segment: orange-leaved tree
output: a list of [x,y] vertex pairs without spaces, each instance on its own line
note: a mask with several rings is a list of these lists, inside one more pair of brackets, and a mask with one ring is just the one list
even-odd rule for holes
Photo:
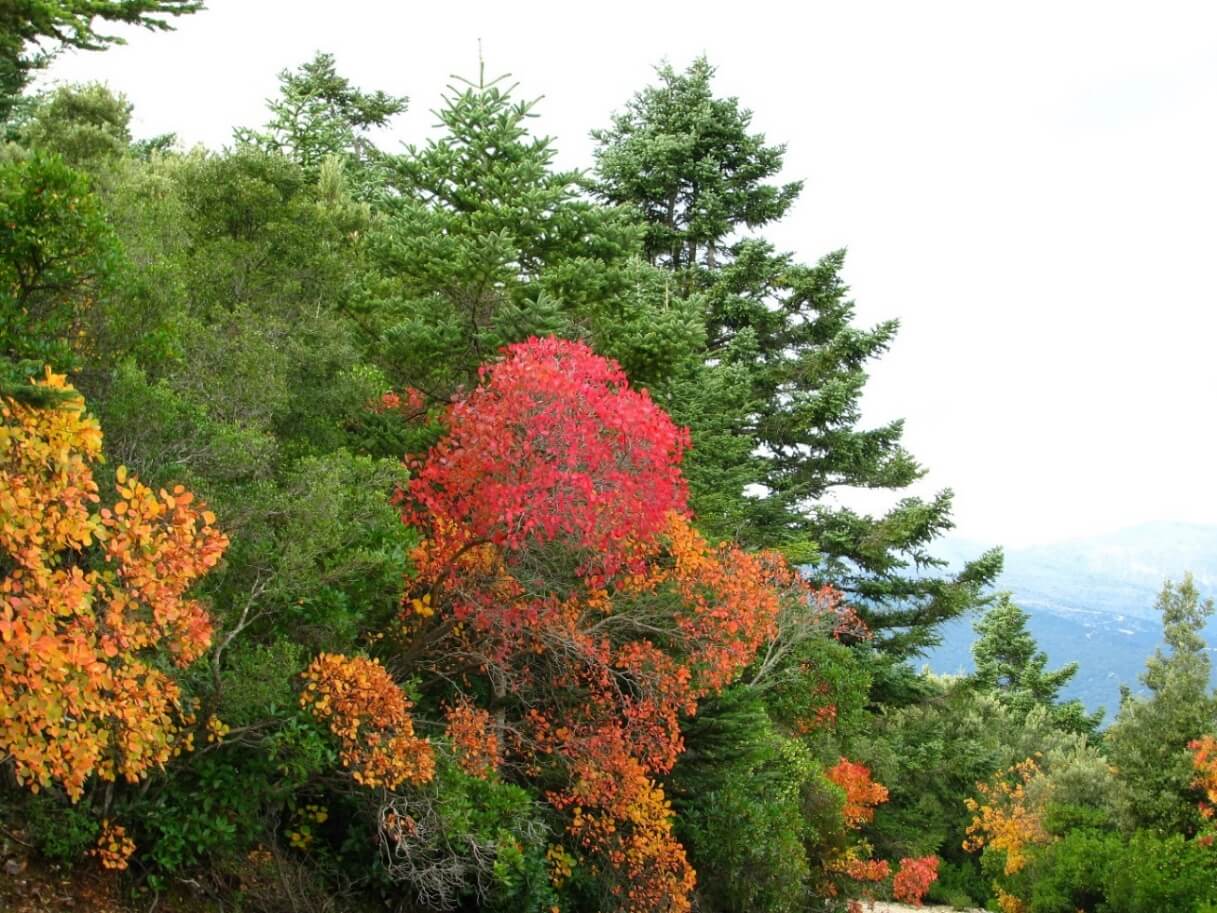
[[1200,812],[1206,823],[1206,832],[1200,838],[1212,843],[1217,829],[1217,736],[1207,735],[1188,744],[1193,754],[1193,764],[1195,771],[1194,787],[1203,795],[1199,805]]
[[[871,846],[864,840],[851,835],[847,843],[832,852],[823,862],[825,878],[823,889],[829,896],[861,894],[864,898],[873,899],[873,886],[889,878],[891,874],[890,864],[885,860],[873,859]],[[857,831],[874,819],[875,808],[889,799],[887,787],[873,780],[870,769],[863,764],[841,757],[837,764],[825,771],[825,777],[843,792],[841,811],[842,824],[847,831]]]
[[[896,899],[920,906],[922,900],[938,876],[939,859],[935,856],[901,859],[895,874],[887,860],[873,858],[871,845],[860,836],[848,835],[845,844],[835,847],[823,862],[824,877],[821,890],[829,896],[851,896],[873,901],[879,886],[890,878],[890,891]],[[825,771],[825,777],[842,791],[841,820],[846,832],[858,832],[874,820],[876,808],[889,800],[889,790],[873,779],[870,769],[864,764],[841,757],[837,764]],[[852,899],[847,906],[851,911],[862,909],[862,903]]]
[[484,773],[499,765],[517,776],[543,778],[551,805],[565,814],[572,849],[605,887],[604,907],[632,911],[688,911],[694,875],[672,831],[670,806],[655,778],[671,769],[682,748],[678,718],[695,712],[699,700],[729,684],[773,635],[784,600],[812,600],[800,579],[779,557],[708,544],[689,523],[680,463],[689,438],[644,391],[632,390],[619,366],[576,342],[534,339],[505,348],[502,360],[483,368],[480,385],[445,412],[446,435],[424,458],[415,460],[413,480],[400,496],[404,518],[425,536],[413,555],[415,570],[403,608],[404,643],[392,664],[401,672],[459,684],[458,707],[449,716],[449,737],[466,759],[466,768]]
[[967,828],[963,848],[968,852],[991,851],[1000,854],[1001,871],[993,884],[999,904],[1004,913],[1019,913],[1025,908],[1022,901],[1002,879],[1016,875],[1028,865],[1032,849],[1047,843],[1051,838],[1043,823],[1043,810],[1032,794],[1034,786],[1043,773],[1034,758],[1028,758],[1008,769],[1000,771],[988,782],[977,784],[979,798],[966,798],[965,805],[974,818]]
[[429,743],[415,736],[409,700],[380,663],[373,659],[323,653],[314,660],[304,674],[305,684],[299,702],[318,720],[326,724],[339,743],[341,764],[351,771],[353,779],[363,787],[394,789],[406,782],[420,784],[430,780],[434,772],[434,760]]
[[899,867],[893,878],[892,893],[896,900],[920,906],[931,885],[937,880],[940,860],[937,856],[902,858]]
[[190,745],[192,713],[165,660],[185,668],[208,648],[212,630],[207,611],[187,594],[189,587],[220,560],[228,541],[214,526],[215,518],[180,487],[155,492],[119,468],[116,475],[119,501],[102,509],[91,466],[100,459],[102,436],[98,423],[84,412],[84,402],[61,376],[48,373],[41,385],[64,395],[58,408],[40,409],[8,399],[0,400],[0,703],[0,761],[11,764],[17,780],[35,791],[59,784],[73,800],[79,799],[90,776],[134,782]]

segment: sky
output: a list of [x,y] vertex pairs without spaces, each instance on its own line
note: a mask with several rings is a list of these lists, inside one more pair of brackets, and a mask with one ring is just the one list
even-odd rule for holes
[[678,68],[704,53],[718,69],[716,88],[752,109],[754,127],[788,148],[783,179],[807,182],[799,203],[765,235],[808,261],[843,246],[860,323],[899,318],[902,328],[890,352],[874,365],[862,409],[869,424],[903,416],[907,446],[929,471],[918,490],[954,489],[958,536],[1015,547],[1091,535],[1151,521],[1217,522],[1217,489],[1212,472],[1217,430],[1210,413],[1217,368],[1217,3],[1132,3],[754,2],[414,3],[403,0],[210,0],[207,11],[181,20],[174,34],[131,33],[126,47],[62,55],[46,76],[52,81],[102,80],[134,102],[137,136],[174,131],[186,142],[223,147],[235,126],[261,125],[279,71],[327,50],[356,85],[410,96],[410,109],[380,141],[385,149],[427,138],[451,73],[476,78],[480,43],[489,75],[510,72],[522,97],[540,97],[535,130],[556,137],[561,166],[592,165],[591,129],[605,125],[666,59]]

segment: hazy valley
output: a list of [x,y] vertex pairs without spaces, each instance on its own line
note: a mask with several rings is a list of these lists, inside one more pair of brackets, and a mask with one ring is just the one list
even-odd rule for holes
[[[1161,644],[1162,630],[1154,605],[1165,579],[1179,580],[1190,570],[1203,594],[1213,594],[1217,580],[1217,526],[1152,522],[1105,535],[1050,544],[1006,550],[1006,564],[998,587],[1013,592],[1016,602],[1031,615],[1029,627],[1054,668],[1075,660],[1080,670],[1063,695],[1082,699],[1089,709],[1105,706],[1109,722],[1118,706],[1121,683],[1137,689],[1146,658]],[[958,619],[942,626],[943,643],[924,660],[935,672],[953,673],[972,669],[973,617]],[[944,543],[943,552],[955,564],[984,550],[985,545],[953,539]],[[1217,643],[1217,626],[1210,624],[1206,632],[1211,651]]]

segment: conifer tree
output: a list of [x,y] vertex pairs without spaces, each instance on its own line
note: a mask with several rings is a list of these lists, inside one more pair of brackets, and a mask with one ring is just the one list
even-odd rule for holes
[[633,206],[647,223],[646,250],[650,261],[670,271],[675,294],[703,299],[706,341],[697,374],[671,384],[667,406],[693,429],[694,447],[687,469],[698,514],[712,530],[757,545],[780,547],[795,560],[811,564],[811,574],[844,590],[892,657],[911,655],[935,641],[935,625],[973,607],[1000,570],[1001,553],[993,550],[951,575],[929,549],[934,540],[952,527],[949,489],[929,499],[904,497],[884,515],[872,516],[826,503],[831,491],[854,488],[902,491],[926,473],[903,446],[900,420],[868,429],[861,424],[860,404],[868,363],[888,349],[898,326],[891,320],[866,329],[854,325],[854,307],[841,276],[845,253],[832,252],[813,265],[802,264],[751,233],[782,217],[800,193],[801,183],[774,184],[785,150],[751,129],[751,113],[734,98],[716,98],[711,86],[714,69],[700,58],[684,73],[661,67],[658,84],[638,93],[608,129],[596,131],[600,194],[610,202]]
[[407,98],[388,95],[384,91],[364,92],[338,73],[333,55],[319,52],[313,59],[294,70],[284,70],[279,75],[280,91],[278,96],[267,101],[272,117],[262,130],[239,129],[234,133],[239,144],[250,145],[267,152],[281,153],[297,162],[310,176],[317,177],[325,160],[332,157],[342,161],[356,177],[353,188],[362,196],[374,195],[383,180],[381,154],[370,142],[367,132],[383,126],[406,109]]
[[703,329],[691,303],[667,295],[662,274],[640,259],[640,226],[629,211],[588,200],[582,172],[555,170],[553,141],[528,132],[535,102],[518,101],[502,78],[486,80],[451,86],[438,115],[444,135],[391,160],[384,220],[370,241],[375,265],[360,310],[371,344],[395,383],[416,387],[434,400],[447,401],[453,390],[474,380],[479,365],[496,356],[501,346],[533,336],[555,335],[589,340],[597,352],[617,358],[636,383],[645,383],[700,346]]
[[1002,593],[974,627],[978,637],[972,648],[976,669],[972,679],[983,690],[993,692],[1002,703],[1021,718],[1037,706],[1047,708],[1055,724],[1066,731],[1093,732],[1102,720],[1103,712],[1088,716],[1079,700],[1060,702],[1060,691],[1077,673],[1078,665],[1075,661],[1053,671],[1046,670],[1048,658],[1038,647],[1027,626],[1029,615],[1015,604],[1008,593]]

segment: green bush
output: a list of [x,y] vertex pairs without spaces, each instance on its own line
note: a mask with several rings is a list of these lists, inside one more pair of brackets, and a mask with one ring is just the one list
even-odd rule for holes
[[29,795],[21,805],[26,833],[43,856],[52,861],[66,863],[77,863],[93,845],[100,830],[99,821],[93,816],[85,803],[71,805],[49,794]]
[[939,863],[938,878],[930,887],[927,898],[930,902],[963,908],[975,907],[983,904],[991,892],[988,880],[983,875],[977,862],[970,858],[955,862],[945,860]]
[[1030,913],[1074,913],[1077,909],[1092,910],[1105,898],[1109,875],[1121,851],[1122,841],[1118,834],[1087,830],[1071,831],[1062,841],[1051,844],[1042,851],[1028,871],[1026,879],[1032,885],[1027,900]]
[[1138,832],[1128,841],[1110,869],[1106,883],[1106,913],[1163,913],[1167,911],[1197,911],[1204,906],[1217,903],[1217,851],[1188,840],[1177,834],[1162,838],[1148,832]]
[[1110,830],[1083,829],[1073,831],[1039,851],[1031,864],[1008,884],[1011,891],[1025,900],[1029,913],[1074,913],[1077,909],[1103,913],[1194,913],[1217,903],[1217,851],[1176,834],[1165,838],[1143,830],[1128,838]]

